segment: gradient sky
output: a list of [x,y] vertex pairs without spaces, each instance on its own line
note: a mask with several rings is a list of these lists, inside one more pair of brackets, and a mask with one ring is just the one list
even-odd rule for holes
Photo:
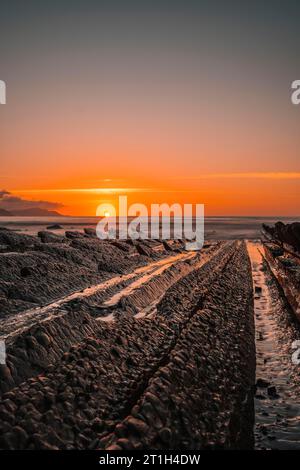
[[79,215],[95,215],[97,205],[102,202],[115,203],[118,194],[128,194],[129,202],[205,203],[207,215],[299,215],[300,173],[300,108],[291,104],[291,82],[300,78],[300,47],[299,34],[300,2],[288,0],[242,1],[163,1],[126,1],[76,0],[28,1],[3,0],[0,7],[0,78],[7,83],[7,104],[0,106],[0,187],[21,198],[58,203],[60,213]]

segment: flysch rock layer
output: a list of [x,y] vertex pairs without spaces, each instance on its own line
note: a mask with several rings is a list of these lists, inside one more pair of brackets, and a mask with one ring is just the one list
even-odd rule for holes
[[6,317],[14,313],[46,304],[70,293],[98,283],[117,274],[121,275],[160,257],[171,255],[163,247],[161,251],[154,250],[159,243],[152,242],[152,248],[144,245],[142,241],[137,242],[133,245],[122,241],[116,243],[108,241],[103,241],[87,233],[73,232],[74,237],[62,236],[49,232],[39,232],[39,237],[26,235],[9,230],[0,229],[0,318]]
[[155,448],[159,449],[246,448],[252,446],[253,408],[252,404],[255,367],[252,286],[249,258],[244,243],[234,242],[227,245],[202,267],[194,270],[171,286],[157,305],[157,311],[154,317],[137,319],[130,315],[121,316],[113,323],[99,322],[85,312],[75,310],[42,324],[38,324],[19,336],[10,349],[7,365],[2,367],[0,379],[3,392],[0,403],[0,447],[4,449],[48,449]]

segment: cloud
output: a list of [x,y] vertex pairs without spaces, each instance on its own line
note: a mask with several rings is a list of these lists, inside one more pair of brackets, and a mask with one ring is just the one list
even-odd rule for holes
[[53,210],[62,207],[62,204],[58,203],[41,200],[35,201],[37,200],[30,200],[24,199],[20,197],[12,195],[11,193],[5,190],[0,190],[0,208],[11,212],[35,208],[39,208],[47,210]]

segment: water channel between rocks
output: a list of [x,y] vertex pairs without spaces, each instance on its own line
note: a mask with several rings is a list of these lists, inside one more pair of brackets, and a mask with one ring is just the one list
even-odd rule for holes
[[251,258],[254,290],[254,304],[256,335],[256,384],[255,407],[255,449],[300,449],[300,365],[293,364],[292,357],[293,352],[292,342],[300,338],[300,329],[289,307],[283,298],[277,283],[271,274],[263,255],[263,248],[260,243],[248,242],[248,250]]

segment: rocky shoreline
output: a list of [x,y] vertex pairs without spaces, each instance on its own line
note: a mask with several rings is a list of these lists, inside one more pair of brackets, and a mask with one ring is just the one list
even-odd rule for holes
[[[254,448],[254,405],[256,361],[252,269],[246,244],[242,241],[208,242],[200,253],[185,252],[182,241],[106,242],[98,240],[93,232],[59,235],[30,237],[1,229],[0,284],[2,298],[0,338],[6,342],[7,360],[0,368],[0,449],[247,449]],[[16,285],[15,299],[6,294]],[[54,271],[57,288],[51,288]],[[33,303],[27,294],[32,290],[35,296]],[[21,275],[25,267],[29,273]]]

